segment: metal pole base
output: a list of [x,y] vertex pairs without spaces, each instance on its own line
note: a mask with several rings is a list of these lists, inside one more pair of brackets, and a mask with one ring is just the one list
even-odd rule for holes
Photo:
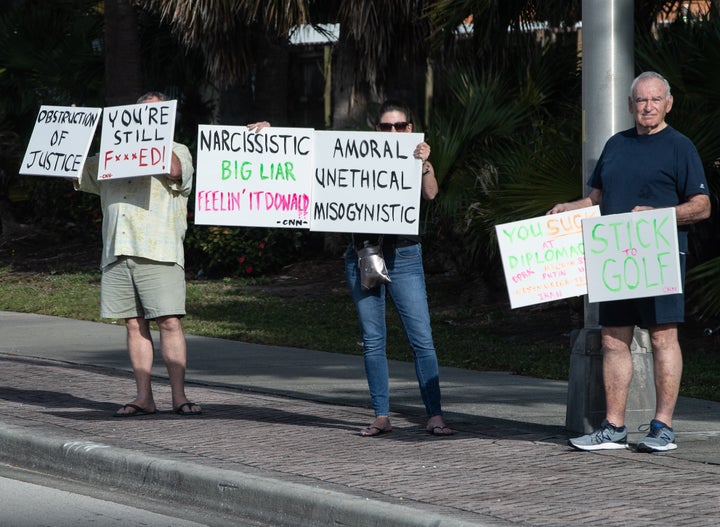
[[[566,413],[566,428],[570,433],[587,434],[596,429],[605,417],[606,409],[602,367],[602,346],[599,326],[578,330],[574,337],[571,354]],[[640,425],[649,424],[655,413],[655,393],[652,350],[648,332],[636,327],[631,348],[633,364],[633,378],[627,403],[625,422],[630,434],[636,433]]]

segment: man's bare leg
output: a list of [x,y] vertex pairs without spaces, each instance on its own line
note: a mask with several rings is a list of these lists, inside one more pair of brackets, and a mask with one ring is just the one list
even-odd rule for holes
[[[160,331],[161,345],[161,353],[167,369],[170,381],[173,409],[177,410],[180,406],[190,402],[185,393],[185,379],[187,355],[185,338],[180,318],[176,316],[166,316],[157,318],[157,323]],[[193,403],[182,408],[183,412],[201,412],[200,406]]]
[[[127,338],[127,346],[136,384],[137,392],[135,399],[130,403],[147,412],[155,412],[156,408],[151,385],[151,372],[153,361],[153,344],[148,321],[137,317],[125,319]],[[137,409],[125,405],[117,411],[117,415],[129,415],[137,413]]]
[[682,354],[679,342],[676,324],[662,324],[649,329],[653,350],[654,378],[656,393],[656,408],[655,419],[660,421],[672,428],[672,420],[678,396],[682,374],[683,364]]
[[606,420],[619,428],[625,424],[625,415],[628,396],[633,375],[633,364],[630,349],[634,332],[634,326],[624,326],[620,327],[602,327],[603,361],[603,378],[606,402]]

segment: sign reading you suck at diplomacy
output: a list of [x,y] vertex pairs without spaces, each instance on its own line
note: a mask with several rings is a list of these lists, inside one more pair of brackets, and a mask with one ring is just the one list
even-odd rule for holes
[[576,210],[498,225],[496,230],[511,307],[515,308],[587,294],[585,260],[582,235],[582,220],[600,215],[599,207],[595,206]]

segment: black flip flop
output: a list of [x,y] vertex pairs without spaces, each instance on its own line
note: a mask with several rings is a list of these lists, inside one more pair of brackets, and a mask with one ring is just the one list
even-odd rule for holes
[[388,433],[392,432],[392,428],[386,429],[380,428],[376,426],[369,426],[360,431],[360,435],[364,437],[374,437]]
[[[191,402],[187,402],[180,405],[172,411],[177,414],[184,416],[188,416],[201,415],[203,410],[197,411],[193,411],[189,410],[191,408],[194,406],[200,406],[196,404]],[[188,411],[182,409],[188,408]]]
[[133,412],[121,413],[119,411],[113,414],[113,417],[125,418],[136,417],[145,415],[149,415],[156,414],[157,410],[150,411],[132,403],[128,403],[123,406],[120,410],[130,408],[134,410]]

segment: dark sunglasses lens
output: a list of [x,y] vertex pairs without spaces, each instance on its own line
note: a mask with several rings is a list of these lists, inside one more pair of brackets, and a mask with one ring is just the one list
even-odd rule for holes
[[407,129],[408,123],[406,122],[389,123],[385,123],[381,122],[382,123],[378,123],[378,126],[381,131],[390,131],[394,128],[397,132],[403,132]]

